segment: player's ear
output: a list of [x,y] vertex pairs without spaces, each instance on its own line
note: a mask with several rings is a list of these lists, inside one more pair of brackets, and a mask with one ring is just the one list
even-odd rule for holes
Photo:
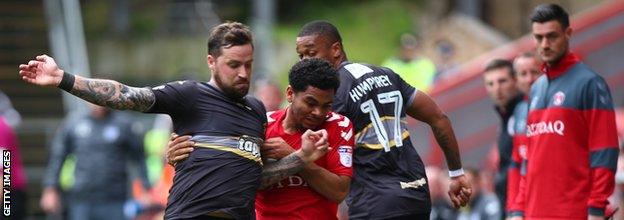
[[331,46],[332,57],[336,59],[340,57],[342,54],[342,46],[340,42],[334,42]]
[[292,101],[294,98],[294,92],[293,88],[289,85],[286,89],[286,95],[288,103],[292,103]]
[[207,61],[206,61],[208,66],[212,73],[213,71],[214,73],[214,69],[216,65],[216,57],[213,57],[213,56],[209,54],[208,56],[207,54]]
[[564,32],[565,35],[568,40],[570,39],[573,31],[574,30],[570,27],[569,27],[565,29]]

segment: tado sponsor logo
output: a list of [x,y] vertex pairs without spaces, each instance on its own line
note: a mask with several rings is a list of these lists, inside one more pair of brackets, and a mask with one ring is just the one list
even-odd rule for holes
[[558,120],[554,121],[545,121],[534,123],[527,125],[527,137],[530,137],[543,134],[557,134],[561,136],[564,136],[565,125],[562,121]]

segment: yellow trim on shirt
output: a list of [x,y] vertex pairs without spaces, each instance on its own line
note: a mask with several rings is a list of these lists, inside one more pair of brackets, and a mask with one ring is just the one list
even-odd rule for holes
[[257,162],[261,165],[262,165],[262,161],[260,155],[256,156],[254,156],[249,152],[241,150],[240,149],[227,146],[212,145],[203,143],[196,143],[195,146],[200,147],[208,148],[218,150],[230,152],[238,155],[250,160]]
[[[383,145],[381,144],[374,144],[361,143],[357,144],[357,147],[363,147],[375,150],[379,150],[383,149]],[[409,133],[406,129],[402,134],[402,139],[405,139],[409,137]],[[396,146],[396,143],[393,138],[391,141],[390,139],[389,146],[390,148]]]

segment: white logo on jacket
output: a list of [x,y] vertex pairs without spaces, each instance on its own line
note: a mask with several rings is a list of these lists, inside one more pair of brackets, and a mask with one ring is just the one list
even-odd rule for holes
[[543,134],[557,134],[561,136],[564,136],[565,125],[561,120],[557,120],[555,121],[543,121],[527,125],[527,137],[530,137]]

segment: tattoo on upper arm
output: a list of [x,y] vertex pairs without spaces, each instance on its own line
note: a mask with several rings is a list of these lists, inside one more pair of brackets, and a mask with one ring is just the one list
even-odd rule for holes
[[124,110],[147,111],[155,101],[154,93],[149,88],[139,88],[127,86],[118,82],[110,80],[92,79],[80,78],[82,79],[76,81],[72,90],[71,93],[87,101],[100,105],[116,109]]
[[275,162],[267,164],[263,167],[262,175],[261,180],[261,188],[265,188],[280,181],[288,176],[293,175],[297,173],[303,169],[304,163],[295,153],[291,153],[291,154]]

